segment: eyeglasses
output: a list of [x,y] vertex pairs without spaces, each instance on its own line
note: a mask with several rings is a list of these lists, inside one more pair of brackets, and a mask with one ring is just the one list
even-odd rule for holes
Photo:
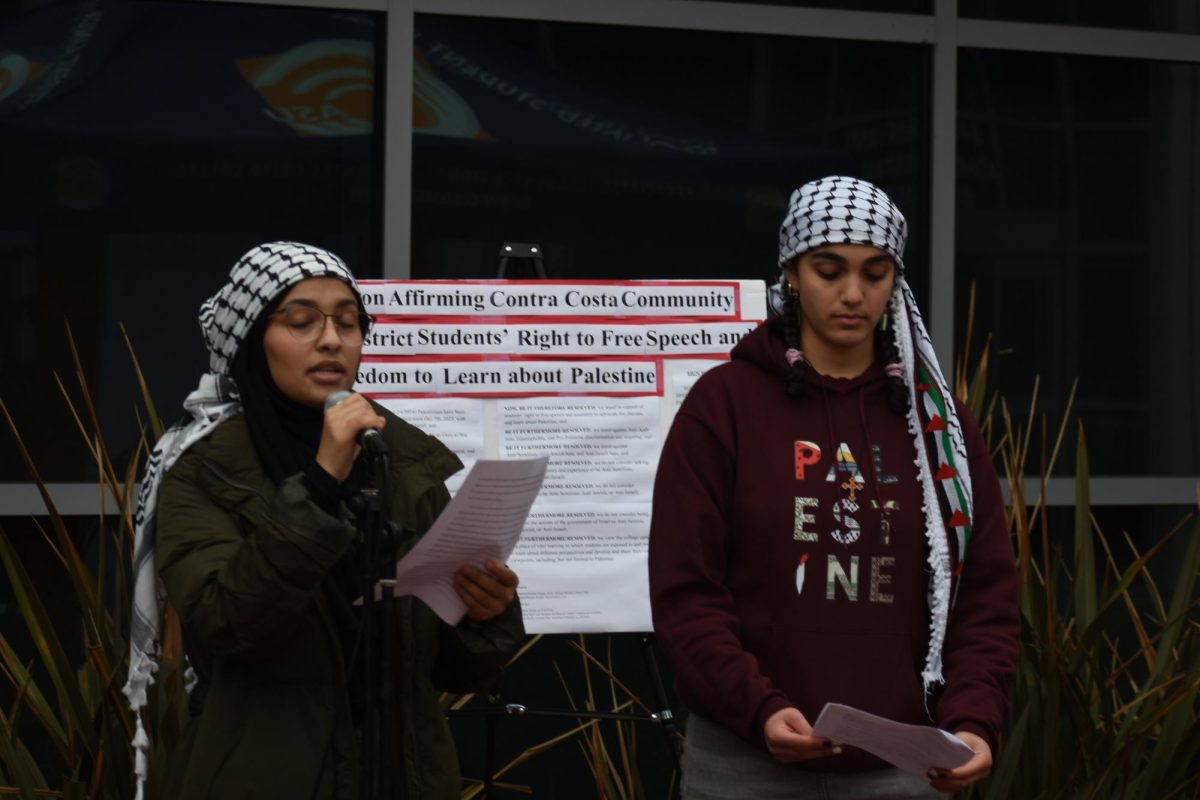
[[326,318],[332,320],[339,337],[344,344],[353,345],[360,344],[374,321],[372,315],[350,308],[331,314],[326,314],[313,307],[304,305],[293,305],[272,314],[271,317],[280,321],[293,337],[301,341],[314,341],[324,333]]

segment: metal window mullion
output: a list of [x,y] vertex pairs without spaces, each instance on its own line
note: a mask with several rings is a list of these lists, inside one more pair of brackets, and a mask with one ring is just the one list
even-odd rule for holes
[[371,11],[380,12],[388,10],[389,0],[201,0],[201,2],[212,2],[235,3],[242,5],[273,5],[322,9],[356,11]]
[[932,17],[924,15],[793,7],[751,3],[713,2],[709,0],[524,0],[414,0],[415,10],[419,13],[474,16],[543,21],[746,33],[918,43],[930,43],[933,35]]
[[954,365],[955,297],[955,261],[957,122],[957,0],[935,0],[935,36],[933,48],[933,69],[930,233],[931,237],[930,260],[929,328],[935,351],[944,369],[952,370]]
[[1200,35],[1060,25],[968,19],[959,19],[957,32],[958,44],[962,47],[1054,53],[1200,63]]
[[413,0],[388,0],[386,27],[384,134],[383,156],[384,172],[382,225],[383,275],[384,279],[408,279],[411,275],[412,161],[413,56],[415,29]]
[[[1092,477],[1089,484],[1090,504],[1094,506],[1194,506],[1197,501],[1197,493],[1200,476],[1114,477]],[[102,499],[100,487],[95,483],[78,482],[74,483],[49,483],[46,487],[59,513],[65,516],[95,516],[101,511],[101,503],[110,516],[120,512],[111,495],[106,492]],[[36,485],[31,483],[0,483],[0,521],[5,517],[42,516],[46,514],[45,506]],[[1059,507],[1075,505],[1075,479],[1071,477],[1054,477],[1047,482],[1047,505]],[[1035,503],[1041,491],[1038,478],[1025,478],[1024,494],[1027,504]],[[1006,484],[1003,488],[1006,502],[1009,494]]]
[[[1197,477],[1092,477],[1089,481],[1089,504],[1094,507],[1103,506],[1160,506],[1167,505],[1194,506],[1197,501],[1197,493],[1200,482]],[[1073,506],[1075,502],[1075,477],[1057,477],[1049,479],[1046,490],[1047,506]],[[1023,481],[1026,501],[1031,505],[1035,502],[1041,491],[1039,478],[1027,478]],[[1008,498],[1008,486],[1003,486],[1006,502]]]

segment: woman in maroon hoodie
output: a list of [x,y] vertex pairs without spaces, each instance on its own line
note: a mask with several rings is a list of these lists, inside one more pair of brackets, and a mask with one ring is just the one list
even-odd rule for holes
[[[805,185],[793,193],[780,233],[781,313],[763,323],[733,350],[731,361],[706,373],[687,394],[666,440],[656,479],[650,539],[650,585],[655,631],[676,671],[678,693],[692,712],[683,759],[686,798],[778,797],[867,798],[934,797],[963,788],[988,774],[1007,715],[1018,649],[1017,582],[998,481],[976,424],[951,394],[904,276],[902,256],[907,229],[903,214],[879,188],[855,178],[832,176]],[[927,779],[909,775],[863,751],[813,736],[811,726],[827,701],[844,704],[901,722],[942,727],[968,744],[976,755],[960,767],[934,769]]]

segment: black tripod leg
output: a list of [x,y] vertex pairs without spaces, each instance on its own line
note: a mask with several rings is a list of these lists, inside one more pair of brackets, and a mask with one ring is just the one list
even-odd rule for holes
[[483,782],[484,786],[484,798],[491,800],[493,792],[493,775],[495,768],[496,729],[498,722],[498,714],[488,714],[486,720],[486,747]]
[[484,765],[483,788],[483,799],[491,800],[493,792],[493,777],[496,765],[496,741],[500,712],[501,685],[503,674],[500,674],[488,691],[487,700],[490,713],[485,714],[486,736],[486,745]]
[[677,775],[682,776],[682,769],[680,749],[680,735],[668,702],[655,654],[655,642],[653,634],[641,634],[642,652],[655,696],[657,711]]

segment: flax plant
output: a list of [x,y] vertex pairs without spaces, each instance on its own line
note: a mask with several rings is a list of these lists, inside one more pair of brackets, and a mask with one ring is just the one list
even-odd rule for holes
[[[1200,623],[1195,588],[1200,565],[1200,521],[1194,511],[1144,553],[1127,534],[1122,545],[1102,532],[1091,508],[1087,443],[1082,422],[1075,425],[1076,477],[1073,527],[1069,530],[1054,530],[1045,500],[1048,481],[1069,432],[1074,388],[1051,442],[1046,414],[1038,415],[1036,380],[1025,426],[1018,425],[1004,400],[984,402],[989,351],[986,345],[968,380],[967,347],[958,365],[957,392],[994,443],[994,453],[1011,498],[1008,518],[1019,576],[1022,641],[1011,726],[988,779],[965,794],[972,799],[1168,800],[1200,797]],[[1149,562],[1173,537],[1186,536],[1176,584],[1164,594],[1148,568]],[[1139,605],[1130,592],[1139,584],[1149,600]],[[1026,494],[1027,476],[1035,476],[1038,486],[1032,497]]]
[[[131,741],[136,723],[121,689],[126,679],[128,659],[127,619],[130,607],[134,490],[140,459],[163,432],[137,360],[129,346],[146,417],[135,409],[141,439],[128,463],[120,471],[110,457],[71,331],[67,326],[78,396],[76,400],[60,378],[58,383],[70,415],[98,469],[98,543],[94,569],[81,554],[2,398],[0,411],[46,507],[46,521],[34,520],[44,540],[44,554],[57,564],[74,600],[78,626],[52,621],[41,599],[50,588],[35,584],[7,533],[0,527],[0,559],[36,651],[36,659],[26,660],[0,634],[0,680],[8,680],[15,689],[15,700],[8,709],[0,709],[0,797],[127,798],[134,795]],[[187,707],[181,670],[181,642],[177,617],[167,608],[163,657],[144,722],[151,736],[155,760],[165,758],[179,736]],[[40,764],[33,756],[27,742],[45,742]],[[55,590],[64,585],[60,578],[54,581]]]

